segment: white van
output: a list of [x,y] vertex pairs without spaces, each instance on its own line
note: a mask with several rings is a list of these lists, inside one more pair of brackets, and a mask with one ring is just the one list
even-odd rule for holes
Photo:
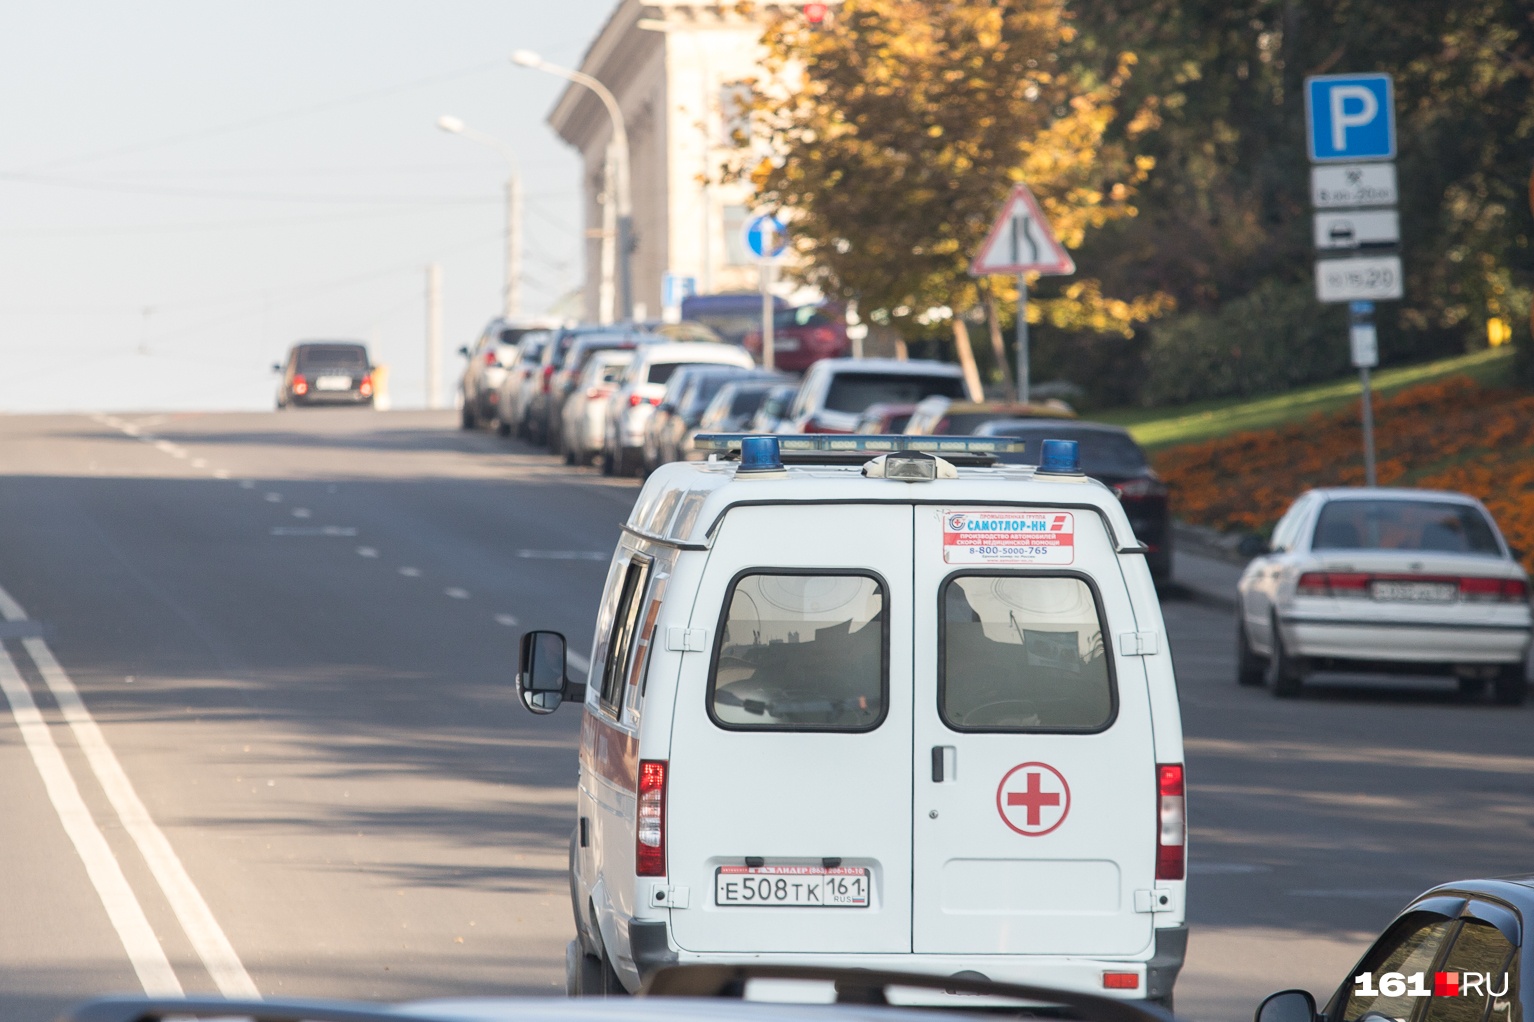
[[635,990],[652,970],[671,963],[760,963],[905,970],[1055,986],[1169,1003],[1186,944],[1183,755],[1177,692],[1161,614],[1144,554],[1114,493],[1077,470],[1074,442],[1049,441],[1043,466],[990,464],[1017,443],[1003,437],[699,436],[699,449],[733,453],[660,467],[642,489],[613,560],[596,625],[588,686],[566,677],[564,637],[550,631],[525,634],[517,688],[529,710],[551,712],[564,700],[584,700],[576,826],[569,861],[577,933],[567,961],[571,993]]

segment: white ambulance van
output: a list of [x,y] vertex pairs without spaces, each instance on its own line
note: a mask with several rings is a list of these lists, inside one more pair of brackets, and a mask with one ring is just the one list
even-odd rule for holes
[[570,879],[577,935],[566,956],[573,994],[633,991],[657,968],[675,963],[752,963],[912,971],[1077,989],[1169,1004],[1186,945],[1183,751],[1177,690],[1159,605],[1141,545],[1112,491],[1078,472],[1074,442],[1048,441],[1041,466],[994,464],[1021,443],[1004,437],[700,436],[711,461],[664,465],[643,487],[612,562],[596,625],[588,685],[568,679],[564,636],[548,631],[525,634],[517,688],[528,709],[546,714],[565,701],[584,701]]

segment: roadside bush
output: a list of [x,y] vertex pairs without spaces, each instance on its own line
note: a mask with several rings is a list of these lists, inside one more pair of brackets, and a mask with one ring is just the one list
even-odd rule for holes
[[1350,365],[1345,309],[1318,305],[1308,282],[1301,284],[1267,281],[1245,296],[1228,302],[1213,312],[1188,312],[1151,325],[1141,403],[1150,407],[1224,397],[1248,396],[1279,392],[1346,373]]

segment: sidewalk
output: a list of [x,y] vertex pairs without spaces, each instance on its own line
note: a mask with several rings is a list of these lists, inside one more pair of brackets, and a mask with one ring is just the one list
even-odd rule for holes
[[1209,530],[1177,523],[1174,528],[1173,580],[1190,598],[1234,610],[1237,582],[1248,560],[1237,553],[1229,539]]

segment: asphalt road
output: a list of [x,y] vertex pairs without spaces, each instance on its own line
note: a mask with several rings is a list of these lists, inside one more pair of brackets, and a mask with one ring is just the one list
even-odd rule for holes
[[[41,1020],[82,996],[149,988],[390,999],[456,994],[558,992],[570,922],[563,872],[571,815],[576,713],[533,719],[518,707],[511,687],[517,637],[525,626],[559,627],[584,647],[610,552],[636,490],[486,434],[456,431],[453,414],[338,411],[249,415],[0,416],[0,686],[0,821],[0,1019]],[[1192,847],[1190,963],[1178,990],[1179,1008],[1196,1019],[1246,1019],[1261,993],[1295,984],[1322,992],[1343,976],[1363,942],[1412,894],[1443,879],[1526,870],[1534,806],[1533,710],[1464,705],[1442,685],[1323,684],[1299,702],[1234,686],[1231,611],[1214,597],[1180,594],[1165,603],[1188,735]]]

